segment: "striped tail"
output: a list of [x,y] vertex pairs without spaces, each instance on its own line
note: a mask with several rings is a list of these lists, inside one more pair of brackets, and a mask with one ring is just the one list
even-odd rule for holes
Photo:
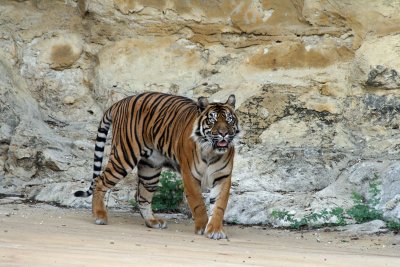
[[95,178],[99,176],[101,172],[102,163],[103,159],[104,151],[107,135],[111,125],[112,120],[111,113],[111,108],[105,112],[105,113],[99,126],[96,139],[94,157],[93,176],[92,181],[88,190],[86,191],[76,191],[74,194],[75,197],[88,197],[92,195],[95,184]]

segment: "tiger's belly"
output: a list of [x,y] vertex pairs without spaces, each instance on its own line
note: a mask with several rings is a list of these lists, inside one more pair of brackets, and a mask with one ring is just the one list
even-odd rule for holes
[[143,159],[145,162],[149,164],[155,168],[158,168],[165,167],[177,172],[180,172],[180,168],[179,163],[161,154],[160,152],[153,150],[150,156],[147,157]]
[[[200,154],[196,157],[188,160],[188,162],[191,162],[190,171],[192,177],[200,183],[203,190],[210,187],[213,183],[212,177],[212,173],[216,171],[220,168],[219,164],[213,164],[213,161],[219,161],[212,157],[210,159],[209,156],[206,152],[204,155]],[[181,167],[178,162],[164,155],[160,152],[156,150],[152,150],[147,156],[142,158],[141,160],[145,161],[148,165],[158,169],[164,167],[172,170],[181,174]],[[212,162],[211,166],[208,166],[208,160]],[[213,155],[217,158],[220,158],[220,155]]]

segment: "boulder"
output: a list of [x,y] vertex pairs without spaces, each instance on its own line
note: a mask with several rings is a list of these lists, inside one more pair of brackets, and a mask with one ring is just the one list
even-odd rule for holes
[[386,223],[384,221],[378,220],[374,220],[369,222],[361,224],[356,224],[339,227],[337,229],[342,232],[340,234],[344,236],[354,236],[367,235],[385,233],[389,231],[386,227]]

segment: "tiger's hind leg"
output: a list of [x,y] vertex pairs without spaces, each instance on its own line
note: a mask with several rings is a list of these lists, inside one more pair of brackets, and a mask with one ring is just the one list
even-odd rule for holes
[[105,193],[112,188],[134,168],[134,164],[124,162],[127,167],[123,167],[122,159],[118,155],[115,149],[114,152],[116,153],[112,153],[104,171],[98,176],[94,180],[95,185],[93,193],[92,206],[92,212],[95,219],[95,223],[99,225],[103,225],[107,224],[108,220],[107,211],[105,207],[104,200]]
[[139,179],[138,184],[136,195],[136,199],[138,204],[141,215],[144,218],[146,226],[150,228],[157,228],[161,229],[167,227],[167,223],[163,219],[155,218],[151,206],[154,193],[157,189],[160,175],[161,171],[161,167],[155,167],[150,163],[144,160],[140,160],[138,164],[138,175]]

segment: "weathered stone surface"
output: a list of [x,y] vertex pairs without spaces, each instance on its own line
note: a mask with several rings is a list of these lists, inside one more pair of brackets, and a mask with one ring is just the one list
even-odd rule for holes
[[95,89],[96,95],[102,99],[107,99],[107,104],[109,105],[118,99],[136,92],[140,92],[144,90],[157,91],[176,94],[182,94],[194,84],[200,83],[201,77],[200,71],[206,60],[202,58],[202,49],[191,42],[168,37],[149,37],[151,38],[131,39],[127,39],[105,47],[98,53],[98,64],[95,69]]
[[383,221],[379,220],[376,220],[361,224],[348,225],[342,227],[338,227],[338,230],[341,231],[341,235],[348,236],[356,236],[368,234],[370,235],[372,234],[376,234],[388,232],[388,230],[386,227],[386,223]]
[[387,89],[396,89],[400,88],[400,78],[398,74],[400,70],[400,51],[398,44],[400,41],[400,35],[390,35],[383,37],[375,37],[367,39],[357,51],[353,63],[351,80],[360,84],[365,87],[369,87]]
[[81,37],[77,34],[63,33],[59,33],[59,36],[52,37],[51,39],[46,39],[36,45],[41,48],[39,49],[40,55],[40,60],[50,65],[50,68],[57,70],[62,70],[70,67],[78,60],[81,55],[82,51],[83,41]]
[[312,67],[317,68],[326,67],[333,64],[336,64],[341,61],[346,61],[352,58],[352,52],[350,49],[343,45],[343,42],[336,42],[328,38],[324,38],[321,40],[307,40],[306,38],[300,42],[285,42],[272,45],[259,49],[256,54],[251,57],[249,63],[257,68],[268,69],[285,68],[283,69],[300,68],[307,68]]
[[[189,1],[74,0],[62,1],[5,1],[0,6],[0,143],[0,193],[24,194],[29,197],[76,207],[90,207],[90,199],[76,199],[72,194],[75,190],[86,188],[92,175],[93,142],[101,114],[111,103],[125,96],[144,91],[160,91],[192,97],[207,96],[212,100],[222,100],[235,92],[243,133],[238,142],[231,197],[225,217],[227,221],[242,223],[278,223],[269,216],[273,210],[288,210],[301,217],[305,213],[339,206],[347,208],[353,204],[351,195],[354,190],[369,198],[369,182],[379,182],[380,202],[377,206],[389,218],[400,218],[400,186],[398,161],[400,153],[399,48],[400,5],[397,0],[370,2],[360,1]],[[109,207],[125,205],[133,198],[137,181],[134,173],[119,183],[107,198]]]
[[329,1],[321,1],[305,0],[303,8],[303,14],[306,20],[313,25],[316,25],[326,27],[333,25],[347,29],[351,29],[351,34],[354,35],[353,48],[358,48],[362,43],[364,39],[370,35],[377,36],[384,36],[399,32],[400,28],[399,26],[400,18],[398,14],[399,9],[398,0],[367,2],[361,0]]

